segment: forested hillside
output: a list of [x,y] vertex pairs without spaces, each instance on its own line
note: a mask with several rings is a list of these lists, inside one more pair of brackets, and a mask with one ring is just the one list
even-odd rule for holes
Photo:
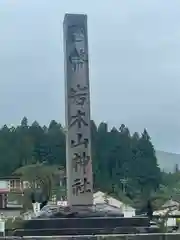
[[180,154],[172,153],[161,151],[156,151],[156,155],[158,163],[161,169],[162,170],[166,172],[174,172],[176,168],[180,166]]
[[[128,128],[123,123],[118,129],[114,128],[108,131],[108,127],[106,123],[102,123],[98,126],[91,120],[92,144],[92,154],[94,177],[94,188],[113,193],[117,195],[123,192],[129,199],[131,199],[140,194],[141,196],[148,197],[150,193],[158,189],[161,179],[161,175],[160,170],[157,164],[154,148],[151,142],[148,132],[145,130],[141,133],[136,132],[131,134]],[[0,172],[1,176],[5,175],[9,175],[19,167],[33,163],[46,161],[49,164],[58,164],[65,167],[65,135],[62,125],[52,120],[49,126],[41,126],[35,121],[32,125],[28,126],[28,121],[26,117],[24,117],[20,125],[16,127],[7,127],[5,124],[0,131]]]

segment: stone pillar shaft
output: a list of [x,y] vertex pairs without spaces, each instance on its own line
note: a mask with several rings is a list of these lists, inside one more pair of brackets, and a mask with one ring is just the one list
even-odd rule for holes
[[65,65],[65,110],[66,120],[65,118],[66,126],[66,158],[67,180],[67,196],[69,205],[93,205],[93,187],[92,172],[91,149],[90,124],[90,103],[89,80],[88,48],[87,25],[87,16],[80,14],[66,14],[64,20],[64,43]]

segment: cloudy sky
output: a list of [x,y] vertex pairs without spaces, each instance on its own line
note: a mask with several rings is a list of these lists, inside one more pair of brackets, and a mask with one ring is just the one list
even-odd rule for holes
[[100,0],[96,1],[82,0],[0,0],[0,125],[7,124],[18,124],[23,116],[28,116],[30,123],[35,119],[42,124],[46,124],[52,119],[64,123],[64,90],[62,24],[65,13],[88,13],[90,67],[91,101],[92,117],[96,122],[105,121],[111,126],[118,126],[122,123],[126,124],[132,131],[142,131],[146,126],[156,148],[180,153],[180,0]]

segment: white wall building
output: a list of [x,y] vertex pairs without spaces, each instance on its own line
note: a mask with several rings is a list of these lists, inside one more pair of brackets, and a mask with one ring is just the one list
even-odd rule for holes
[[[93,194],[93,203],[94,205],[99,204],[107,203],[109,205],[113,207],[115,207],[121,210],[121,211],[124,215],[124,217],[131,217],[135,216],[135,209],[132,207],[110,196],[108,196],[104,193],[100,191],[99,191]],[[57,205],[63,206],[67,206],[68,205],[67,201],[57,201]]]
[[118,208],[121,209],[121,210],[124,215],[124,217],[131,217],[135,216],[135,209],[132,207],[112,197],[107,195],[104,193],[100,191],[99,191],[93,194],[93,196],[94,202],[93,200],[94,205],[98,204],[99,203],[108,203],[110,205]]
[[167,216],[167,219],[165,223],[167,227],[173,227],[177,225],[177,217],[175,218],[168,218],[168,215],[180,215],[180,211],[179,210],[180,204],[178,202],[174,201],[172,199],[168,201],[163,205],[161,210],[155,211],[153,213],[154,216],[160,216],[158,215],[163,216]]

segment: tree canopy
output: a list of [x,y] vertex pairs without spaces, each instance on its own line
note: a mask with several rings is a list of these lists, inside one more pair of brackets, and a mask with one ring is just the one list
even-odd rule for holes
[[[94,188],[116,195],[123,193],[129,199],[133,199],[140,195],[146,199],[159,188],[161,181],[161,173],[158,166],[154,148],[149,135],[145,128],[141,134],[136,132],[131,134],[127,126],[121,124],[119,128],[108,129],[108,125],[103,122],[97,126],[94,121],[91,121],[92,151],[92,155],[94,179]],[[0,175],[3,176],[12,174],[18,168],[37,163],[45,163],[48,165],[60,165],[65,168],[65,138],[64,129],[61,124],[53,120],[50,122],[49,126],[40,126],[36,120],[30,125],[28,124],[28,120],[25,116],[22,120],[20,125],[15,127],[9,127],[5,124],[0,130]]]

